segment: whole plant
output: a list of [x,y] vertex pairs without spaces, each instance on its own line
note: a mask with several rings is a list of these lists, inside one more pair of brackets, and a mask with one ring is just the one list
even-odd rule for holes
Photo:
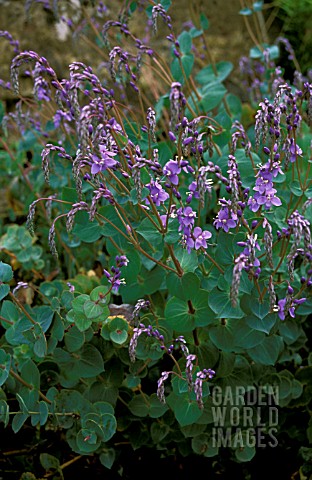
[[[27,424],[44,436],[46,431],[62,432],[72,452],[80,456],[96,456],[106,469],[117,469],[123,442],[135,451],[143,447],[157,450],[160,455],[199,455],[223,460],[224,450],[214,442],[213,391],[217,388],[231,390],[236,395],[237,387],[262,389],[270,398],[270,388],[277,388],[280,424],[276,425],[276,441],[288,434],[287,412],[299,408],[305,420],[301,453],[305,461],[312,435],[311,408],[311,357],[308,350],[309,317],[312,311],[312,249],[311,234],[312,208],[311,157],[312,87],[308,76],[297,71],[292,80],[283,78],[283,70],[278,64],[280,38],[276,45],[258,44],[240,64],[253,114],[246,122],[246,105],[223,84],[234,68],[230,62],[213,63],[207,41],[208,18],[202,13],[176,37],[170,11],[170,1],[128,3],[117,19],[108,19],[103,3],[80,7],[85,14],[80,25],[67,16],[67,27],[84,35],[91,24],[97,47],[103,52],[103,64],[91,66],[77,60],[69,65],[68,77],[60,79],[48,60],[35,51],[21,51],[18,43],[7,31],[0,34],[14,48],[10,82],[0,82],[19,99],[14,111],[2,115],[1,163],[11,177],[19,178],[11,193],[22,202],[20,219],[13,208],[9,221],[2,225],[0,274],[1,324],[0,375],[0,420],[17,435]],[[228,448],[233,462],[249,462],[257,453],[256,441],[245,441],[250,426],[239,423]],[[131,32],[131,15],[143,17],[149,26],[144,41]],[[60,470],[59,460],[45,451],[40,457],[42,468]],[[23,98],[22,73],[33,80],[33,98]],[[153,46],[159,29],[165,33],[161,50]],[[261,9],[261,2],[254,2],[254,11],[240,11],[247,18]],[[26,151],[32,153],[27,169],[22,165]],[[263,435],[270,436],[268,420],[263,427]],[[229,418],[222,427],[232,426]]]

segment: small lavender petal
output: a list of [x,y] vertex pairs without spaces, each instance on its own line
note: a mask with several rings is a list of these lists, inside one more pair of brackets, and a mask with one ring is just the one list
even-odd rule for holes
[[35,232],[34,231],[34,220],[36,209],[36,205],[38,201],[39,200],[35,200],[35,201],[31,203],[29,207],[29,211],[26,222],[26,226],[32,236],[34,236]]
[[188,384],[189,391],[191,391],[193,387],[193,380],[192,376],[193,366],[194,368],[193,362],[197,359],[196,355],[190,354],[186,357],[186,370],[185,368],[187,382]]
[[243,253],[242,253],[235,259],[235,263],[234,265],[232,282],[230,292],[230,297],[233,308],[237,306],[237,302],[239,290],[240,283],[242,272],[244,268],[249,262],[249,260],[247,256]]
[[58,253],[56,248],[55,237],[55,222],[53,222],[51,227],[49,231],[48,242],[50,249],[52,255],[56,258],[58,258]]
[[158,381],[157,384],[157,396],[160,402],[164,404],[166,403],[164,391],[164,382],[168,379],[169,375],[169,372],[162,372],[161,376]]

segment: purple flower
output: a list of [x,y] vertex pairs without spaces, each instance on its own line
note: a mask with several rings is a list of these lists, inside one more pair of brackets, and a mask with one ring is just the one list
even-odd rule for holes
[[61,110],[57,110],[53,118],[53,122],[56,129],[57,128],[61,125],[62,120],[63,122],[67,132],[69,132],[69,127],[67,123],[73,121],[73,117],[71,113]]
[[198,250],[202,247],[206,249],[207,247],[207,240],[212,236],[211,232],[207,231],[203,231],[200,227],[195,227],[193,231],[193,233],[188,226],[184,228],[184,233],[182,238],[182,242],[183,246],[187,248],[188,253],[190,253],[192,249]]
[[183,145],[186,146],[194,142],[195,138],[194,140],[194,137],[191,136],[186,138],[183,141]]
[[294,139],[293,138],[290,140],[291,144],[289,148],[290,155],[289,160],[292,163],[296,162],[297,156],[302,156],[302,150],[298,145],[294,143]]
[[250,197],[247,204],[252,212],[257,212],[259,210],[260,206],[260,204],[258,204],[257,199],[253,197]]
[[[260,262],[258,258],[256,258],[256,250],[260,251],[261,249],[259,244],[257,240],[257,235],[252,234],[248,235],[247,234],[247,239],[244,243],[243,241],[237,242],[237,246],[238,245],[242,247],[245,247],[242,253],[246,258],[245,259],[245,264],[244,269],[247,271],[254,267],[260,267]],[[254,273],[257,277],[260,274],[261,270],[260,268],[257,268]],[[249,260],[249,262],[246,261],[247,257]]]
[[67,282],[67,286],[69,287],[69,291],[72,293],[75,292],[75,286],[73,285],[69,282]]
[[107,122],[106,127],[109,128],[110,128],[119,133],[123,133],[121,125],[118,123],[114,117],[113,117]]
[[120,255],[122,256],[117,256],[116,255],[115,260],[117,267],[127,266],[129,262],[128,258],[124,255]]
[[249,198],[248,205],[251,211],[254,212],[258,211],[261,206],[264,205],[266,209],[270,209],[273,206],[279,206],[282,204],[281,200],[274,194],[278,191],[273,188],[273,177],[277,177],[278,173],[283,173],[281,170],[278,162],[274,162],[271,166],[271,162],[267,162],[265,165],[261,166],[257,175],[256,185],[253,189],[255,192],[254,196]]
[[34,89],[35,95],[36,97],[39,101],[44,100],[48,102],[51,101],[51,96],[50,98],[51,93],[50,91],[48,82],[41,76],[37,76],[35,79],[34,84]]
[[[163,188],[157,180],[151,180],[151,182],[145,186],[149,189],[151,198],[153,202],[154,202],[156,206],[160,206],[160,204],[166,201],[169,197],[169,195]],[[146,198],[146,202],[149,203],[147,199]]]
[[194,243],[195,250],[197,250],[202,247],[206,249],[207,247],[207,240],[212,236],[211,232],[205,230],[204,232],[200,227],[195,227],[193,233],[193,234],[195,241],[195,245]]
[[259,206],[264,205],[266,209],[270,209],[273,206],[280,206],[282,203],[280,199],[275,195],[276,191],[276,189],[270,189],[272,190],[265,194],[267,195],[255,195],[254,198],[257,202]]
[[20,281],[19,281],[13,290],[13,295],[15,295],[15,294],[18,290],[22,288],[24,289],[28,288],[28,283]]
[[[285,298],[278,301],[278,315],[281,320],[285,320],[287,312],[286,310],[285,312],[286,302],[287,302],[286,298]],[[288,309],[288,311],[289,315],[293,318],[295,318],[295,310],[294,306],[290,306]]]
[[199,199],[199,195],[198,186],[196,181],[194,181],[189,184],[189,193],[192,200],[193,196],[194,198]]
[[157,383],[157,396],[160,402],[164,404],[166,403],[165,397],[165,393],[164,382],[168,379],[169,375],[169,372],[163,371],[165,372],[162,372],[161,376]]
[[235,228],[237,224],[237,215],[233,212],[230,210],[229,205],[230,207],[230,202],[228,202],[224,205],[223,205],[218,213],[216,218],[213,223],[216,229],[222,228],[225,232],[228,232],[230,228]]
[[179,223],[179,231],[183,230],[188,229],[194,225],[195,220],[196,216],[196,212],[192,210],[192,208],[188,206],[189,207],[182,208],[182,207],[177,210],[177,215]]
[[163,214],[165,215],[160,215],[160,217],[163,227],[165,228],[167,224],[167,218],[168,218],[167,214]]
[[91,173],[94,175],[100,172],[100,171],[104,171],[108,168],[113,168],[119,163],[111,157],[113,157],[117,155],[116,153],[108,151],[105,146],[101,145],[99,146],[101,157],[101,158],[94,154],[92,156],[93,163],[91,169]]
[[187,251],[189,254],[194,247],[195,243],[191,235],[190,231],[187,231],[186,228],[182,239],[182,243],[187,249]]
[[171,131],[169,131],[168,134],[169,138],[172,142],[176,142],[176,138],[175,134]]
[[265,194],[267,191],[272,189],[273,187],[273,183],[270,179],[259,176],[256,181],[256,186],[252,189],[255,191],[256,191],[260,194]]
[[271,164],[271,166],[269,161],[264,167],[267,165],[270,165],[270,170],[270,172],[273,176],[274,178],[277,177],[278,174],[284,175],[284,173],[281,169],[280,164],[280,162],[276,161],[278,162],[274,162]]
[[208,380],[206,379],[211,379],[215,376],[216,372],[214,370],[210,369],[202,369],[204,370],[198,372],[196,375],[196,379],[194,383],[194,392],[196,396],[196,400],[200,409],[204,409],[204,404],[202,399],[203,395],[202,384],[203,386],[203,381]]
[[237,257],[235,259],[233,273],[232,282],[230,291],[230,295],[232,306],[236,307],[237,305],[237,301],[239,292],[239,288],[243,269],[245,269],[248,264],[249,258],[243,253],[242,253]]
[[112,287],[114,293],[117,293],[120,286],[124,284],[125,284],[125,280],[120,278],[121,276],[121,267],[126,266],[128,265],[129,261],[126,256],[122,255],[121,256],[117,256],[115,257],[116,267],[114,266],[111,267],[111,273],[105,269],[103,271],[104,274],[110,283],[111,283]]
[[306,298],[297,299],[293,299],[289,298],[289,295],[284,298],[278,301],[278,314],[279,318],[283,321],[286,317],[288,313],[292,318],[295,318],[295,307],[305,302]]
[[20,50],[19,49],[19,43],[18,41],[13,39],[12,35],[7,31],[0,30],[0,37],[4,37],[5,38],[9,41],[10,45],[14,47],[14,53],[18,54]]
[[165,165],[163,169],[164,174],[167,176],[173,185],[178,185],[179,182],[178,175],[181,171],[181,167],[180,166],[176,160],[169,160]]

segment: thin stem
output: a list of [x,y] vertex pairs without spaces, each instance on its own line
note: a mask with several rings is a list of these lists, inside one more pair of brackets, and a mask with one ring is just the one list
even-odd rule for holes
[[[244,14],[243,16],[243,19],[249,35],[252,40],[257,47],[261,52],[264,50],[262,46],[257,39],[254,34],[247,18]],[[240,0],[241,6],[243,8],[245,8],[244,1],[242,0]]]
[[[119,207],[124,215],[126,220],[126,222],[125,221],[122,217],[116,206],[116,204],[114,207],[115,211],[117,214],[119,218],[126,230],[127,230],[127,226],[131,224],[131,223],[128,219],[128,218],[124,209],[119,205]],[[130,231],[133,231],[134,237],[135,242],[138,242],[137,236],[135,231],[133,229]],[[126,223],[127,221],[129,223]]]
[[177,270],[178,274],[180,277],[183,276],[184,272],[181,266],[174,253],[174,250],[172,245],[167,244],[168,249],[172,260]]
[[180,376],[182,376],[182,372],[178,363],[174,356],[171,354],[169,354],[169,355],[176,367],[179,373],[178,375],[177,373],[172,371],[167,373],[169,373],[174,374]]
[[[83,456],[84,455],[79,455],[61,465],[60,466],[59,468],[62,470],[71,465],[82,458]],[[43,478],[49,478],[55,475],[55,472],[50,472],[46,474],[45,474]]]
[[147,359],[143,365],[136,371],[136,375],[138,375],[143,372],[143,371],[148,365],[151,361],[151,359]]
[[211,263],[213,263],[220,272],[222,274],[224,274],[224,271],[218,264],[206,251],[202,246],[201,249],[204,255],[208,258]]
[[[189,91],[190,95],[191,98],[197,110],[197,114],[199,114],[199,111],[197,103],[193,95],[193,91],[190,84],[189,80],[186,75],[185,70],[184,68],[180,57],[178,57],[178,60],[181,71],[186,85]],[[196,89],[196,92],[197,99],[199,99],[199,96]],[[193,115],[196,117],[196,114]],[[196,88],[195,86],[195,90]]]
[[176,270],[172,268],[158,260],[157,260],[146,252],[135,239],[130,232],[127,236],[124,232],[123,232],[111,221],[102,215],[98,213],[97,212],[97,217],[110,224],[112,226],[127,240],[141,253],[149,259],[155,263],[159,265],[169,271],[171,271],[177,274]]
[[268,31],[275,20],[277,16],[280,9],[279,7],[275,7],[271,12],[267,19],[265,23],[265,27],[267,31]]
[[[27,388],[31,390],[34,390],[34,386],[28,383],[21,377],[11,369],[10,368],[10,373],[16,380]],[[39,394],[40,397],[46,402],[51,405],[53,403],[39,390],[37,390]],[[0,365],[0,368],[4,369],[4,367]]]
[[[90,16],[87,9],[83,7],[82,9],[83,15],[87,20],[96,37],[97,37],[99,41],[103,41],[102,36],[101,34],[96,27],[96,25],[94,21]],[[96,44],[93,45],[96,46]]]
[[293,194],[291,191],[290,197],[287,208],[286,217],[287,219],[289,216],[290,211],[292,200],[293,202]]
[[285,242],[283,243],[280,256],[280,260],[278,264],[274,270],[273,274],[272,272],[272,278],[277,273],[284,259],[285,254],[290,240],[289,237],[288,237],[286,241],[286,245],[285,246]]
[[124,254],[124,250],[118,245],[112,237],[109,238],[110,241],[119,253],[122,255]]
[[9,292],[9,295],[12,300],[22,311],[29,320],[33,325],[37,325],[37,323],[31,316],[27,311],[21,302],[14,296],[12,292]]
[[166,85],[171,85],[172,81],[172,78],[168,76],[167,71],[166,73],[160,64],[155,57],[153,57],[153,61],[156,63],[157,67],[159,67],[164,74],[165,76],[162,75],[161,72],[151,64],[145,63],[144,61],[144,65],[146,65],[163,80]]
[[123,400],[121,396],[116,397],[118,398],[118,399],[124,406],[128,407],[128,404]]
[[7,323],[11,325],[14,325],[14,322],[13,322],[9,320],[8,320],[1,315],[0,316],[0,320]]
[[[153,58],[153,60],[156,64],[159,69],[163,72],[167,79],[168,84],[171,84],[173,80],[172,77],[171,73],[166,72],[166,71],[157,58],[155,58],[155,54],[152,58]],[[158,72],[156,69],[155,71],[158,73]],[[162,58],[160,57],[159,57],[160,59]]]
[[159,265],[169,271],[171,271],[180,276],[181,276],[175,269],[157,260],[146,252],[146,251],[142,249],[142,247],[138,244],[135,245],[135,246],[139,252],[155,263]]
[[[138,203],[138,206],[144,214],[150,221],[160,233],[161,230],[154,220],[149,214],[146,210],[142,205]],[[159,215],[158,216],[158,220],[161,222]],[[150,198],[150,196],[146,197],[149,198]],[[161,225],[162,227],[162,224]]]
[[147,396],[143,391],[140,384],[139,384],[137,388],[142,396],[143,399],[145,403],[148,407],[150,407],[150,403],[147,398]]
[[217,76],[218,73],[217,70],[214,58],[213,57],[212,53],[207,41],[205,33],[204,33],[202,37],[203,38],[203,42],[205,47],[205,51],[208,53],[208,57],[210,61],[210,63],[212,67],[213,73]]
[[265,43],[269,43],[268,33],[267,30],[264,18],[263,13],[262,11],[257,11],[256,13],[258,21],[262,36],[263,40]]

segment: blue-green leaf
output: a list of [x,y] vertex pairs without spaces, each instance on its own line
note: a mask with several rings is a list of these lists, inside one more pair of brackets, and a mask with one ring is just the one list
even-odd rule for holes
[[232,307],[230,296],[228,292],[219,290],[219,288],[214,288],[210,293],[208,300],[208,304],[215,313],[217,318],[241,318],[244,316],[244,312],[238,307]]
[[0,367],[1,365],[0,372],[0,386],[4,384],[6,381],[9,375],[11,366],[11,355],[5,352],[5,350],[1,349],[0,350]]
[[206,67],[199,71],[199,72],[196,76],[196,81],[201,84],[205,86],[211,85],[216,83],[220,83],[227,78],[233,69],[233,63],[226,61],[222,61],[217,63],[215,69],[216,67],[216,73],[214,68],[210,65]]
[[209,21],[207,17],[204,13],[201,13],[200,16],[200,24],[202,29],[204,30],[208,30],[209,26]]
[[191,52],[192,46],[192,38],[189,32],[185,31],[184,31],[179,35],[178,39],[181,51],[183,54],[187,54]]
[[0,284],[0,301],[7,296],[10,291],[10,289],[9,285],[4,284]]
[[276,335],[274,335],[265,338],[262,343],[250,349],[248,349],[248,353],[252,360],[257,363],[261,365],[275,365],[277,361],[283,347],[283,341],[281,337]]
[[1,261],[0,264],[0,282],[9,282],[12,280],[13,276],[13,271],[11,266]]
[[170,407],[174,412],[176,418],[180,425],[183,426],[189,425],[195,423],[199,419],[202,414],[202,409],[201,411],[196,401],[190,399],[188,394],[184,395],[180,395],[178,396],[172,393],[167,397],[167,402]]

